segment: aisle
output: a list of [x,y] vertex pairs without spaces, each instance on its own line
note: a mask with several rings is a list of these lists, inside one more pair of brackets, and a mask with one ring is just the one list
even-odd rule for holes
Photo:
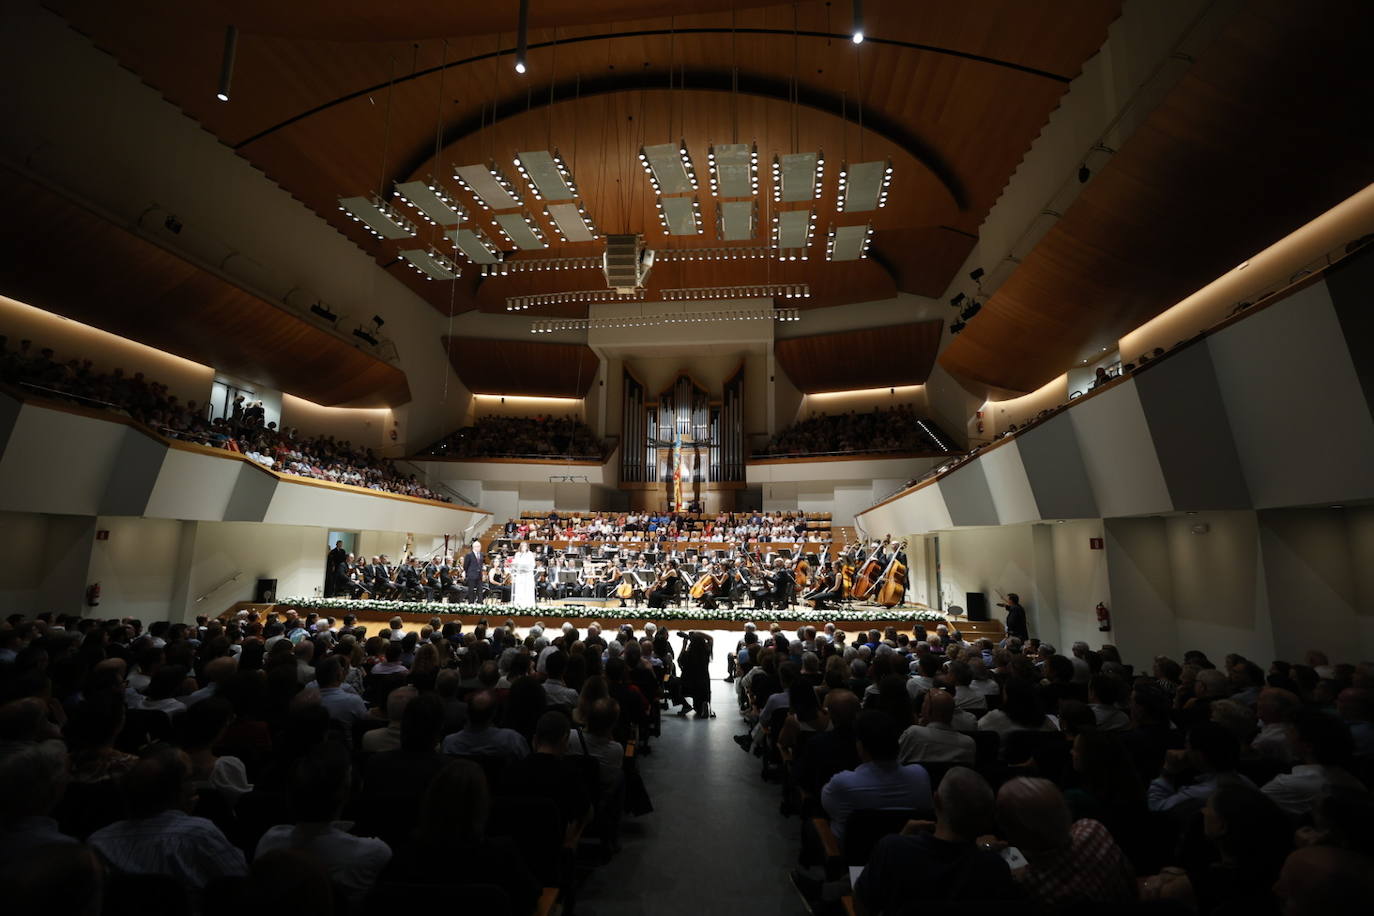
[[723,683],[727,634],[716,633],[716,657],[712,667],[712,686],[718,717],[709,721],[667,714],[653,753],[639,762],[655,808],[653,814],[625,820],[622,852],[590,877],[577,905],[579,916],[757,916],[802,916],[807,912],[786,874],[795,863],[799,832],[799,820],[779,815],[780,788],[759,778],[760,761],[734,744],[730,736],[743,731],[734,696],[734,685]]

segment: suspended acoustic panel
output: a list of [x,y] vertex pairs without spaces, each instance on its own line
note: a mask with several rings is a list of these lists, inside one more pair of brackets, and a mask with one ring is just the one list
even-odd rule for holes
[[481,394],[573,398],[584,398],[596,378],[600,359],[586,345],[536,342],[525,340],[495,340],[443,336],[442,340],[456,373],[470,391]]
[[775,342],[774,351],[778,362],[796,387],[806,393],[924,384],[933,366],[941,338],[943,321],[935,320],[779,340]]

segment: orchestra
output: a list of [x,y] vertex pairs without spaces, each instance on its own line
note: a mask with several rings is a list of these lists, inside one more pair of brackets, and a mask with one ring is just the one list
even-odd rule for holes
[[[558,551],[548,544],[532,544],[536,601],[600,600],[618,601],[620,606],[662,608],[669,604],[689,603],[706,610],[751,603],[758,608],[786,608],[796,603],[818,610],[831,610],[844,601],[866,601],[892,608],[904,602],[907,583],[905,541],[894,546],[890,539],[841,546],[832,558],[829,543],[817,552],[805,541],[763,552],[747,542],[682,549],[652,543],[570,546]],[[466,554],[410,556],[395,564],[385,554],[370,558],[349,555],[335,566],[336,595],[359,600],[373,598],[448,603],[511,602],[515,544],[499,536],[484,550],[475,541]]]

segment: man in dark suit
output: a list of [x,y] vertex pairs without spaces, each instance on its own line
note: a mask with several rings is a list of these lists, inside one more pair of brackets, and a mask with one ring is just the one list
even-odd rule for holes
[[1019,600],[1019,596],[1015,593],[1007,593],[1005,602],[998,602],[998,606],[1006,608],[1007,612],[1006,625],[1006,632],[1009,637],[1016,637],[1024,641],[1029,638],[1026,613]]
[[385,556],[373,557],[372,574],[373,593],[381,597],[392,597],[399,589],[399,584],[394,577],[394,571]]
[[324,590],[325,597],[332,597],[344,590],[344,584],[339,580],[338,572],[340,565],[347,562],[347,554],[342,541],[337,541],[333,549],[329,551],[325,566],[326,574]]
[[779,558],[774,560],[773,569],[767,577],[768,590],[765,594],[757,596],[756,607],[762,608],[775,603],[784,606],[789,602],[794,584],[792,573],[786,569],[783,559]]
[[480,541],[474,540],[470,545],[467,553],[463,556],[462,565],[464,581],[469,593],[469,601],[480,602],[483,594],[484,561],[481,551]]

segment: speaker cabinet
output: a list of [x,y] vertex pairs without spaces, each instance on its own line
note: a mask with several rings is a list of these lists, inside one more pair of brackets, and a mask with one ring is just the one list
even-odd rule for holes
[[987,598],[983,593],[971,593],[966,593],[967,621],[980,622],[989,620]]
[[277,588],[277,581],[274,577],[273,579],[258,579],[256,585],[254,595],[254,603],[275,603]]

